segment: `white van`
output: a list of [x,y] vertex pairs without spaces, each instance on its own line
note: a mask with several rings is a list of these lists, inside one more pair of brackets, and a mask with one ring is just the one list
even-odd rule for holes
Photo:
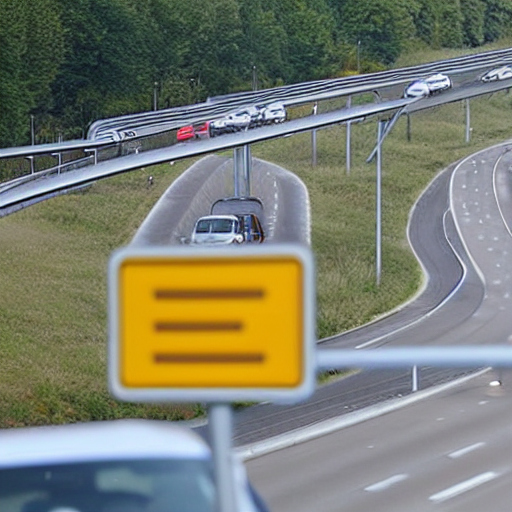
[[244,237],[240,221],[236,215],[210,215],[199,218],[195,225],[191,240],[191,244],[220,244],[243,243]]

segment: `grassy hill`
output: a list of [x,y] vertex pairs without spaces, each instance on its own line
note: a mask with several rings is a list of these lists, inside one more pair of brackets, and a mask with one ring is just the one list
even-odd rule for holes
[[[190,418],[203,412],[198,405],[158,406],[122,404],[109,397],[106,386],[106,267],[111,250],[127,243],[160,195],[191,162],[187,161],[173,165],[161,165],[98,182],[81,192],[55,198],[0,220],[0,427],[55,423],[125,417]],[[468,154],[511,136],[512,96],[505,92],[471,101],[472,140],[465,144],[465,116],[463,102],[417,114],[412,117],[412,141],[406,139],[405,119],[400,120],[384,144],[383,152],[382,215],[382,277],[380,287],[375,284],[375,164],[364,163],[376,140],[376,121],[352,126],[352,168],[349,175],[345,169],[345,128],[338,126],[318,132],[318,165],[311,167],[311,135],[302,134],[252,146],[253,155],[276,163],[296,173],[308,186],[312,207],[313,247],[317,263],[318,337],[324,337],[361,324],[395,307],[415,294],[421,283],[421,272],[406,241],[406,228],[409,211],[420,193],[440,170]],[[421,61],[432,61],[446,56],[434,53],[421,56]],[[154,175],[154,186],[148,187],[147,176]]]

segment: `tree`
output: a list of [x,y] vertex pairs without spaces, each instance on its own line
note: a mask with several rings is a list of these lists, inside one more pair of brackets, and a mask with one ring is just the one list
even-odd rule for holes
[[395,61],[407,43],[415,34],[415,30],[410,2],[406,0],[342,0],[340,7],[341,19],[340,17],[341,29],[346,38],[347,43],[356,45],[359,40],[365,58],[375,59],[387,65]]
[[485,7],[484,36],[484,42],[490,42],[496,40],[509,33],[512,26],[512,3],[508,0],[484,0]]

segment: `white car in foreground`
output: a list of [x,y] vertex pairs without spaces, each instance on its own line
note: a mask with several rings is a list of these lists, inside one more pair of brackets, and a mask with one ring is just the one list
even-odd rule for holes
[[484,74],[480,79],[484,82],[488,82],[502,80],[506,80],[512,78],[512,66],[502,66],[502,67],[494,69]]
[[425,97],[451,88],[452,86],[452,81],[448,76],[439,73],[426,78],[425,79],[417,80],[407,86],[404,92],[404,97],[409,98]]
[[[190,429],[167,422],[146,420],[120,420],[45,427],[3,429],[0,433],[0,512],[214,512],[216,507],[216,489],[213,478],[211,452],[205,441]],[[266,507],[248,483],[244,466],[238,461],[235,466],[236,512],[268,512]]]

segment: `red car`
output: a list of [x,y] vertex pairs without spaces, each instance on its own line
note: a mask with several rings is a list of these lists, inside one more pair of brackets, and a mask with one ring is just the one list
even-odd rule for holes
[[195,135],[196,137],[202,139],[211,137],[210,136],[210,122],[208,121],[204,123],[197,126],[196,125],[195,131]]
[[180,141],[184,141],[196,138],[194,127],[191,125],[178,129],[177,134],[177,140]]

